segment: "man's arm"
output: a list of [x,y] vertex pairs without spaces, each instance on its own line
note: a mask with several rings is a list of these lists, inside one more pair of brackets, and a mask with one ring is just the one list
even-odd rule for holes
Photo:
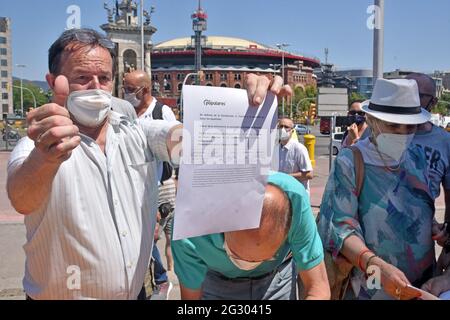
[[29,214],[37,210],[47,201],[53,180],[61,164],[71,156],[71,152],[80,144],[79,130],[77,126],[73,125],[68,110],[62,106],[69,92],[69,85],[67,79],[60,75],[55,81],[54,91],[55,103],[47,104],[33,110],[27,115],[28,131],[28,137],[35,142],[35,147],[24,161],[18,165],[12,162],[12,168],[8,171],[7,188],[8,195],[14,208],[19,212],[23,214]]
[[50,192],[52,183],[60,164],[45,161],[45,158],[38,149],[34,149],[29,156],[23,163],[18,165],[10,171],[7,181],[7,192],[12,205],[16,210],[18,212],[25,215],[30,214],[40,208],[48,199]]
[[290,174],[292,176],[301,182],[305,182],[309,180],[313,179],[314,175],[312,171],[309,171],[305,172],[298,172]]
[[450,267],[445,273],[440,276],[435,277],[426,282],[422,287],[422,289],[434,295],[439,297],[441,294],[447,291],[450,291]]
[[296,158],[295,160],[300,171],[290,174],[292,176],[301,182],[306,182],[314,178],[313,170],[307,149],[303,145],[299,144],[297,144],[296,149]]
[[450,226],[450,189],[445,189],[444,187],[445,206],[445,210],[444,223],[439,223],[435,220],[434,219],[432,234],[433,232],[433,237],[432,239],[436,241],[439,245],[444,247],[450,236],[448,232],[447,233],[448,228],[447,226],[447,229],[443,228],[444,227],[446,221]]
[[322,261],[321,263],[311,269],[299,272],[299,275],[303,283],[305,291],[305,300],[329,300],[331,296],[330,288],[326,271],[325,263]]
[[181,298],[183,300],[200,300],[202,296],[202,290],[200,289],[195,290],[193,289],[189,289],[180,284]]
[[162,109],[163,117],[163,119],[170,122],[175,121],[176,121],[176,117],[172,110],[169,106],[165,105],[164,105]]

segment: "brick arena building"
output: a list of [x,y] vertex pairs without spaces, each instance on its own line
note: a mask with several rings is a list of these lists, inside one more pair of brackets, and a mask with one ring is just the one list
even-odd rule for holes
[[[247,73],[265,74],[271,77],[275,74],[281,75],[281,67],[283,55],[285,63],[285,81],[294,88],[299,86],[316,85],[316,80],[312,70],[320,66],[320,61],[315,58],[307,57],[277,50],[256,42],[238,38],[213,36],[209,36],[204,39],[202,55],[202,69],[204,76],[201,85],[240,88],[244,87],[245,77]],[[161,99],[167,104],[174,107],[178,104],[183,82],[187,74],[194,72],[195,49],[192,37],[186,37],[163,42],[155,45],[152,49],[151,57],[152,67],[153,95]],[[191,84],[194,80],[192,76],[186,83]]]

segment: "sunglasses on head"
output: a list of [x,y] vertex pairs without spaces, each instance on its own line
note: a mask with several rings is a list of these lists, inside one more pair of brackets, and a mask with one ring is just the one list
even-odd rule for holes
[[87,33],[75,33],[74,38],[78,41],[82,43],[89,44],[93,44],[97,43],[104,47],[108,49],[115,49],[115,43],[110,40],[111,39],[105,38],[97,38],[91,34]]

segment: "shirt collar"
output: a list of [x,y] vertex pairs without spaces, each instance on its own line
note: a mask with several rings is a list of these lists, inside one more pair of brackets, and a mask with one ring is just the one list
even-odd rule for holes
[[286,148],[287,150],[291,150],[290,149],[294,143],[294,141],[292,137],[283,147],[282,145],[282,148]]
[[155,97],[152,97],[152,101],[146,110],[140,117],[141,118],[143,118],[152,117],[152,113],[155,107],[157,101]]

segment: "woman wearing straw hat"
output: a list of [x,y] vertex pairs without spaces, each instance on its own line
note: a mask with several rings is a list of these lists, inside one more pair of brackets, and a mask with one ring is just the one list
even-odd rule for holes
[[[371,100],[363,103],[362,109],[366,112],[367,122],[371,129],[371,137],[356,143],[357,150],[344,149],[336,160],[327,184],[320,209],[319,230],[326,250],[331,252],[336,261],[346,261],[353,266],[350,276],[350,284],[346,292],[345,298],[368,299],[411,299],[419,296],[417,292],[409,289],[408,285],[419,287],[432,276],[435,265],[434,243],[432,239],[432,225],[434,213],[433,199],[429,191],[424,155],[417,149],[410,145],[418,124],[427,122],[430,118],[430,114],[421,108],[417,85],[415,81],[401,79],[397,80],[378,79],[375,85]],[[359,179],[360,173],[355,172],[355,163],[360,161],[363,180]],[[380,274],[381,287],[377,287],[376,282],[372,276]],[[361,183],[357,186],[357,178]]]

